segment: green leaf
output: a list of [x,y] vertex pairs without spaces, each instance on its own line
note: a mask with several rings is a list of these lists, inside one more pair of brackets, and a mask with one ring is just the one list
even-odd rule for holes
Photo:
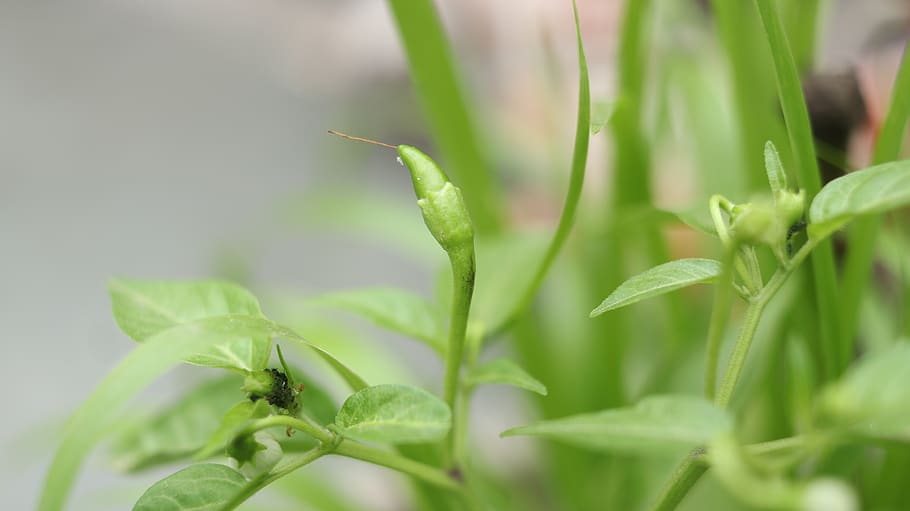
[[859,431],[877,437],[882,437],[905,441],[910,441],[910,346],[905,342],[899,342],[888,349],[864,357],[839,381],[828,387],[823,394],[822,406],[827,415],[843,425],[856,427]]
[[690,449],[709,442],[718,435],[731,429],[731,421],[724,413],[702,398],[690,396],[653,396],[645,399],[635,406],[579,415],[527,425],[506,431],[500,436],[515,436],[520,435],[539,436],[598,451],[616,451],[640,454],[660,454],[672,449]]
[[[529,306],[562,249],[574,225],[584,182],[591,131],[591,113],[590,84],[587,60],[585,55],[577,4],[574,0],[572,4],[577,51],[579,79],[577,117],[568,188],[559,221],[548,246],[544,254],[526,287],[520,289],[517,299],[512,298],[516,306],[507,309],[503,306],[505,302],[497,304],[499,308],[508,311],[502,322],[491,323],[489,327],[491,332],[495,333],[506,327]],[[521,273],[516,268],[509,266],[506,273]],[[516,294],[510,289],[511,294]]]
[[282,337],[313,349],[332,365],[355,389],[366,387],[366,383],[327,352],[311,344],[292,331],[262,317],[230,315],[203,319],[175,326],[149,338],[138,346],[108,374],[102,382],[73,414],[64,432],[61,444],[48,471],[38,511],[56,511],[61,510],[82,463],[118,412],[128,400],[173,366],[193,353],[198,353],[218,344],[242,338],[269,337]]
[[283,338],[302,345],[313,350],[331,366],[346,382],[355,391],[363,389],[369,386],[360,376],[325,350],[318,346],[309,342],[291,329],[273,322],[269,322],[272,328],[271,332],[273,336]]
[[880,213],[910,204],[910,160],[903,160],[874,166],[847,174],[832,181],[825,185],[812,202],[809,212],[809,224],[810,234],[816,237],[823,237],[837,229],[856,216]]
[[[172,367],[188,356],[228,340],[261,335],[268,332],[228,316],[200,320],[175,326],[149,338],[134,349],[112,370],[76,411],[68,422],[58,449],[47,473],[38,511],[59,511],[63,506],[82,463],[86,457],[127,401]],[[251,318],[257,322],[268,324],[267,320]]]
[[134,340],[141,342],[162,331],[177,325],[208,317],[232,314],[261,315],[257,299],[243,288],[227,282],[215,281],[152,281],[112,279],[108,286],[112,301],[114,317],[122,330]]
[[787,177],[777,150],[773,143],[770,140],[766,142],[764,150],[765,166],[768,180],[772,193],[776,196],[778,191],[787,189]]
[[218,511],[237,494],[246,483],[246,479],[238,472],[224,465],[216,464],[196,464],[179,471],[155,483],[142,495],[134,506],[132,511]]
[[474,386],[481,384],[505,384],[528,390],[546,396],[548,391],[544,385],[511,360],[503,358],[499,358],[475,367],[465,378],[465,383]]
[[590,316],[594,317],[609,311],[653,297],[695,284],[711,282],[721,274],[721,263],[717,261],[708,259],[680,259],[657,266],[627,280],[614,291],[596,308],[591,312]]
[[112,464],[120,471],[138,471],[158,464],[176,461],[188,457],[200,448],[219,426],[219,419],[226,409],[241,397],[240,380],[234,375],[204,382],[183,396],[180,400],[149,417],[144,417],[118,434],[111,449]]
[[350,396],[345,402],[336,417],[335,423],[345,436],[358,440],[376,442],[399,443],[417,443],[438,441],[445,437],[451,426],[451,412],[446,404],[435,396],[421,389],[409,386],[388,384],[366,388]]
[[[256,316],[262,315],[258,302],[254,296],[243,288],[227,282],[217,281],[149,281],[114,279],[109,284],[114,316],[121,329],[134,340],[141,342],[158,333],[174,326],[205,318],[233,314]],[[187,358],[187,362],[198,365],[246,371],[262,370],[268,362],[271,350],[269,338],[253,339],[238,339],[215,346],[206,351]]]
[[445,353],[445,344],[442,339],[442,327],[438,320],[434,307],[419,295],[399,289],[389,288],[375,288],[331,293],[311,299],[311,303],[343,309],[360,315],[387,329],[424,342],[439,353]]

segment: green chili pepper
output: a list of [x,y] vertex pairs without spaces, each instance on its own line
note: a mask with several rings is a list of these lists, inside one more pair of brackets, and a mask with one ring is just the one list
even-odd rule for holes
[[409,170],[413,185],[424,220],[430,232],[444,250],[449,253],[462,250],[470,246],[473,253],[473,226],[460,189],[453,184],[443,170],[428,156],[417,148],[407,145],[394,146],[373,140],[353,136],[330,130],[329,133],[348,139],[396,149],[404,166]]

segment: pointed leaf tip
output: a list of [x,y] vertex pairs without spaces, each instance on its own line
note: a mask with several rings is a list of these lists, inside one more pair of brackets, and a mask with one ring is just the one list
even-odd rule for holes
[[719,261],[708,259],[680,259],[663,264],[650,269],[625,281],[596,308],[590,314],[591,318],[612,310],[695,284],[710,282],[720,275],[722,266]]

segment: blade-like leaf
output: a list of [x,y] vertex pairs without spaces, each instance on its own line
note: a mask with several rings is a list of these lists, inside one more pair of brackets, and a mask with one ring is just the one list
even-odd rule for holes
[[331,293],[314,298],[311,303],[339,308],[358,314],[387,329],[421,341],[440,353],[445,352],[445,344],[442,339],[442,329],[434,309],[423,297],[404,290],[391,288],[375,288]]
[[[134,340],[141,342],[162,331],[177,325],[205,318],[233,314],[260,316],[261,312],[258,302],[254,296],[243,288],[227,282],[217,281],[149,281],[116,279],[109,282],[109,290],[112,301],[114,317],[122,330]],[[187,358],[187,362],[198,365],[246,371],[262,370],[268,362],[271,349],[269,339],[238,339],[215,346],[203,353],[195,354]]]
[[171,462],[187,457],[204,445],[207,439],[218,427],[220,418],[224,411],[243,396],[240,387],[241,382],[235,375],[203,382],[175,403],[152,416],[144,418],[120,433],[111,448],[112,463],[120,471],[137,471],[161,463]]
[[718,435],[730,430],[731,422],[725,413],[703,399],[691,396],[657,396],[644,399],[635,407],[615,409],[552,420],[515,428],[504,432],[501,436],[529,435],[549,438],[582,447],[600,451],[617,451],[641,454],[660,454],[668,449],[683,448],[689,449],[709,442]]
[[[501,303],[498,308],[509,311],[503,323],[492,323],[488,326],[494,333],[507,326],[529,306],[562,249],[574,225],[584,182],[591,131],[591,113],[590,84],[587,60],[585,54],[577,3],[573,0],[572,5],[575,30],[579,77],[578,100],[576,126],[568,188],[559,221],[548,246],[533,275],[527,286],[520,291],[514,308],[505,309]],[[509,272],[516,272],[511,266]]]
[[358,440],[393,443],[414,443],[438,441],[445,437],[451,426],[451,412],[446,404],[435,396],[419,388],[401,385],[379,385],[364,389],[350,396],[345,402],[336,417],[335,423],[345,436]]
[[499,358],[475,367],[465,378],[466,383],[473,386],[481,384],[505,384],[528,390],[543,395],[547,395],[547,389],[542,383],[530,375],[522,368],[509,359]]
[[787,189],[787,177],[785,172],[778,152],[773,144],[770,140],[766,142],[764,150],[765,165],[768,181],[773,194],[777,194],[778,191]]
[[809,212],[809,224],[810,234],[817,237],[822,237],[837,229],[856,216],[879,213],[910,204],[910,160],[903,160],[874,166],[845,175],[828,183],[813,200]]
[[719,276],[721,272],[721,263],[717,261],[708,259],[683,259],[673,261],[657,266],[627,280],[614,291],[596,308],[591,312],[590,316],[594,317],[611,310],[695,284],[710,282]]
[[132,511],[218,511],[237,494],[246,483],[246,479],[238,472],[227,466],[218,464],[196,464],[179,471],[155,483],[142,495],[134,506]]
[[828,387],[823,396],[822,404],[825,412],[843,425],[856,427],[860,432],[879,437],[885,437],[910,442],[910,345],[902,341],[886,350],[867,356],[860,361],[839,381]]

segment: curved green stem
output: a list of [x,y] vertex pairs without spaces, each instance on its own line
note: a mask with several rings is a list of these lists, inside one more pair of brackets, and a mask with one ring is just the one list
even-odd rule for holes
[[348,440],[344,440],[328,429],[317,424],[308,418],[300,419],[285,415],[275,415],[251,422],[237,434],[249,434],[275,426],[288,426],[312,437],[320,442],[319,446],[301,454],[284,458],[268,473],[252,480],[227,504],[220,509],[224,511],[233,509],[272,482],[306,465],[327,454],[334,454],[364,461],[395,470],[443,489],[457,493],[466,499],[470,500],[462,484],[451,477],[440,469],[418,462],[395,453],[367,446]]
[[528,306],[538,290],[569,235],[573,226],[584,182],[591,127],[590,112],[591,107],[589,75],[579,23],[577,7],[573,0],[573,8],[576,32],[579,73],[579,91],[576,129],[570,175],[569,187],[557,227],[545,254],[527,287],[523,291],[513,310],[508,314],[502,324],[492,328],[491,337],[507,329]]
[[447,465],[453,462],[455,442],[460,422],[458,416],[459,412],[457,399],[459,387],[459,378],[463,355],[467,326],[474,286],[476,268],[473,245],[466,248],[449,253],[453,279],[453,294],[449,332],[448,346],[446,354],[443,396],[445,401],[449,406],[453,415],[452,419],[453,427],[448,436],[447,440],[444,460]]
[[460,483],[440,469],[421,463],[391,452],[370,447],[344,439],[331,453],[379,465],[408,475],[417,479],[456,493],[464,493],[464,488]]
[[302,432],[325,444],[332,444],[335,440],[335,434],[319,425],[307,417],[302,418],[297,418],[287,415],[271,415],[271,416],[253,421],[248,425],[238,432],[235,436],[240,436],[246,434],[251,434],[258,431],[272,427],[281,426],[286,426]]
[[700,458],[703,453],[702,449],[696,449],[690,453],[677,468],[672,475],[670,480],[658,498],[656,503],[652,510],[655,511],[673,511],[683,499],[691,488],[705,472],[708,467]]
[[288,456],[283,459],[268,473],[253,479],[246,484],[231,500],[218,509],[220,511],[228,511],[234,509],[271,483],[295,471],[300,468],[309,464],[329,453],[324,444],[305,452],[294,456]]

